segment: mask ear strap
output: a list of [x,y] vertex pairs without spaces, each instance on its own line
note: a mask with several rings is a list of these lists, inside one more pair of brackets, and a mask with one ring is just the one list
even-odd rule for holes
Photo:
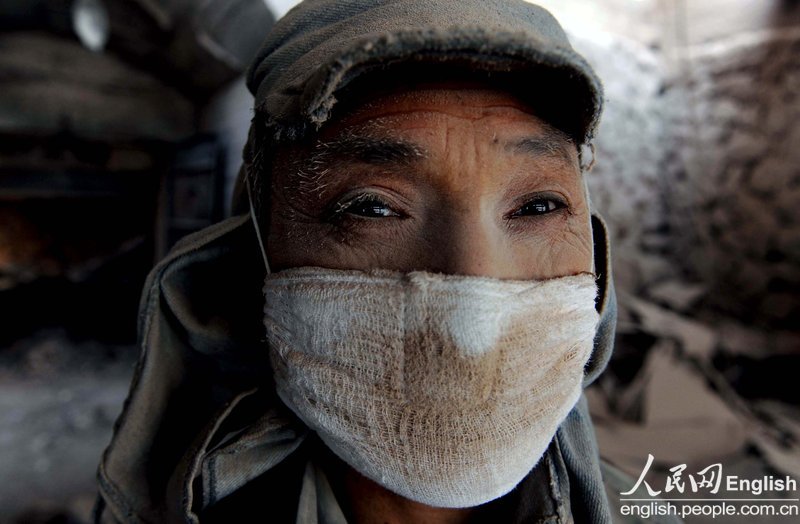
[[249,176],[244,175],[248,199],[250,216],[254,227],[257,239],[263,259],[267,274],[271,273],[259,225],[255,212],[253,202],[251,187]]

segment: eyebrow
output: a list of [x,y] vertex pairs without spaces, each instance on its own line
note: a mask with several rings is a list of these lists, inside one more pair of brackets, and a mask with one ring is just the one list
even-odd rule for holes
[[382,166],[405,166],[428,157],[426,151],[418,145],[399,139],[350,133],[330,141],[320,141],[313,146],[306,157],[298,159],[287,175],[287,186],[295,189],[298,195],[311,195],[318,194],[328,186],[328,180],[333,164],[342,162],[353,161]]
[[333,156],[336,160],[347,159],[375,165],[405,165],[426,158],[426,152],[418,145],[399,139],[358,135],[347,135],[328,142],[320,142],[315,146],[310,158],[310,165],[321,165],[329,160]]
[[556,157],[560,157],[571,164],[574,160],[570,153],[570,148],[574,147],[573,142],[570,138],[555,130],[547,130],[542,136],[532,137],[526,137],[508,142],[506,144],[506,148],[514,152],[531,155],[537,157],[545,156]]

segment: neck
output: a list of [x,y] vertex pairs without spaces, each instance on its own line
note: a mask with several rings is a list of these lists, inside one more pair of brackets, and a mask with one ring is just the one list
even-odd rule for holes
[[475,508],[437,508],[413,501],[396,494],[360,474],[323,447],[323,452],[318,456],[331,482],[332,488],[349,522],[356,524],[374,523],[391,524],[459,524],[471,522],[475,512]]
[[358,524],[378,522],[386,524],[460,524],[468,522],[473,513],[473,508],[439,508],[433,507],[407,499],[388,490],[360,474],[348,466],[343,479],[345,504],[349,514],[348,520]]

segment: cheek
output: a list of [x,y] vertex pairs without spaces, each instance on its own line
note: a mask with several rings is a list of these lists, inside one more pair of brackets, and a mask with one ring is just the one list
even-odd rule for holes
[[328,228],[305,209],[285,196],[281,189],[279,184],[274,184],[270,197],[270,213],[269,226],[266,238],[266,250],[270,265],[273,271],[306,265],[319,265],[311,263],[315,247],[326,237]]
[[551,225],[526,238],[523,242],[517,241],[514,248],[517,264],[529,279],[547,279],[587,272],[591,272],[593,264],[593,244],[590,221],[588,213],[584,216],[572,215],[567,218],[559,225]]
[[411,221],[393,221],[391,228],[385,223],[362,226],[345,226],[328,223],[277,197],[272,200],[271,220],[267,242],[267,253],[273,272],[294,267],[313,266],[335,269],[355,269],[366,270],[375,268],[390,269],[403,271],[413,266],[415,257],[425,250],[426,241],[414,229]]

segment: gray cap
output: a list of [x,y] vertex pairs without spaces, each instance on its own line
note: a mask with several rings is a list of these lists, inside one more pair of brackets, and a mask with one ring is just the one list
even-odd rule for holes
[[263,44],[248,72],[247,83],[256,100],[256,109],[276,137],[297,137],[321,126],[330,118],[338,92],[356,79],[376,71],[384,71],[396,64],[449,64],[466,69],[519,76],[515,84],[518,90],[544,94],[544,118],[572,136],[578,143],[591,141],[601,112],[603,95],[601,83],[587,62],[573,50],[563,30],[553,16],[543,8],[517,0],[307,0],[293,9],[275,25]]

